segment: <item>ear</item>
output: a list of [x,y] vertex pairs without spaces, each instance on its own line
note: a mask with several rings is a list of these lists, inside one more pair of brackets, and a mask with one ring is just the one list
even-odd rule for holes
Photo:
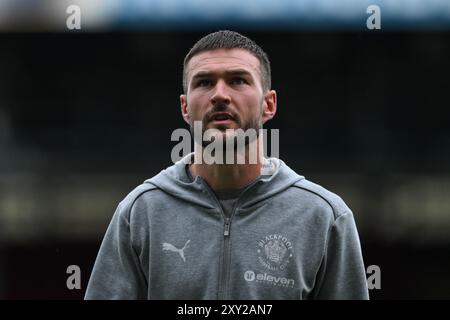
[[262,122],[263,124],[274,117],[276,113],[277,107],[277,95],[275,90],[268,90],[265,95],[264,98],[263,108],[262,113]]
[[181,112],[182,116],[186,123],[190,124],[190,119],[188,109],[187,101],[187,97],[185,94],[181,94],[183,95],[180,95],[180,100]]

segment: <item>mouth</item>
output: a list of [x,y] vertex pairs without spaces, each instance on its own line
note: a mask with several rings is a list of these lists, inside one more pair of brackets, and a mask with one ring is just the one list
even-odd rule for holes
[[235,122],[235,120],[233,116],[229,113],[225,112],[219,112],[215,113],[211,116],[209,121],[213,123],[218,125],[223,124],[228,124],[234,122]]

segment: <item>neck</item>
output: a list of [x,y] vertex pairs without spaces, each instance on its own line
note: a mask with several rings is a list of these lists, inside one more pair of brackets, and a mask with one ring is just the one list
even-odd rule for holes
[[[204,150],[201,146],[196,145],[195,152],[195,159],[202,159],[201,163],[195,162],[190,166],[191,172],[194,176],[201,176],[209,185],[214,191],[222,191],[242,189],[260,176],[262,167],[264,162],[263,151],[258,137],[257,139],[246,146],[245,150],[237,151],[232,164],[221,164],[215,163],[209,164],[205,163]],[[256,152],[256,154],[251,154],[251,152]]]

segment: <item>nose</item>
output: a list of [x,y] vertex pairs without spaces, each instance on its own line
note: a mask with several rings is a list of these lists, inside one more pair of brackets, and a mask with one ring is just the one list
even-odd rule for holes
[[214,104],[221,103],[229,104],[231,99],[230,98],[227,85],[224,81],[220,80],[216,83],[213,93],[211,97],[211,104],[216,105]]

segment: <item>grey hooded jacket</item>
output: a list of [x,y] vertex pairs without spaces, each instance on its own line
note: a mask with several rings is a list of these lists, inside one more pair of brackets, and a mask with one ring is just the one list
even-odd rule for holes
[[258,179],[245,188],[239,197],[230,216],[225,215],[216,195],[202,178],[197,176],[194,181],[189,180],[185,168],[185,160],[180,161],[134,189],[118,206],[101,245],[87,288],[85,299],[368,299],[368,290],[358,234],[352,213],[340,197],[298,175],[281,160],[276,159],[277,168],[273,175]]

